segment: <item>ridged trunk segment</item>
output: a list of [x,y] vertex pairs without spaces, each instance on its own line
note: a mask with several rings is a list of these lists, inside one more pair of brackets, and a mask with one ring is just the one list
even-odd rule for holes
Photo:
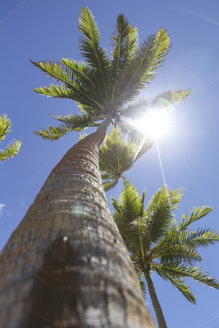
[[141,295],[138,282],[128,254],[107,206],[105,194],[102,187],[98,161],[99,145],[103,138],[96,132],[72,147],[52,171],[24,218],[12,235],[2,252],[0,259],[0,328],[65,328],[96,327],[131,328],[154,327]]

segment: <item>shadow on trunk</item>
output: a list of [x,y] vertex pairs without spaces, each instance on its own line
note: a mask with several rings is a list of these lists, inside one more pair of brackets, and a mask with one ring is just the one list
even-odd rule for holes
[[[78,268],[85,265],[83,258],[86,258],[89,251],[89,244],[84,244],[80,249],[74,250],[75,247],[66,236],[56,239],[46,253],[44,258],[42,267],[36,276],[34,284],[31,293],[32,302],[29,307],[29,313],[28,317],[24,322],[20,323],[20,327],[42,328],[69,327],[69,321],[72,321],[72,327],[86,327],[85,313],[91,309],[89,309],[92,303],[92,310],[103,308],[107,308],[107,296],[104,289],[100,287],[100,280],[91,275],[79,271]],[[91,279],[93,287],[97,290],[90,290],[89,286]],[[100,253],[101,249],[96,245],[96,252]],[[102,306],[99,304],[102,302]]]

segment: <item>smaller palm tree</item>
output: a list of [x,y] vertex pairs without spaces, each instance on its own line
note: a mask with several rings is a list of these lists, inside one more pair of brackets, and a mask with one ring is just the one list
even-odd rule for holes
[[[7,146],[5,150],[0,150],[0,162],[3,162],[11,157],[13,157],[16,155],[17,155],[21,145],[21,141],[16,140],[14,141],[13,141]],[[7,115],[3,114],[3,116],[0,116],[0,141],[4,140],[6,135],[10,132],[11,122]]]
[[139,277],[142,287],[144,275],[158,323],[159,327],[167,327],[165,320],[150,274],[154,271],[162,278],[169,281],[174,286],[192,303],[196,302],[195,298],[189,287],[185,282],[185,278],[190,278],[208,286],[219,289],[219,285],[216,280],[198,267],[193,265],[202,260],[197,248],[201,247],[206,247],[213,244],[219,240],[219,234],[206,228],[199,228],[195,230],[190,230],[190,225],[194,222],[202,218],[212,211],[212,207],[204,206],[194,208],[188,213],[183,215],[177,224],[174,213],[178,206],[183,194],[181,189],[172,190],[163,185],[153,196],[144,210],[145,191],[141,197],[137,191],[129,182],[125,181],[124,188],[119,200],[112,198],[112,204],[115,210],[113,214],[114,219],[125,242]]

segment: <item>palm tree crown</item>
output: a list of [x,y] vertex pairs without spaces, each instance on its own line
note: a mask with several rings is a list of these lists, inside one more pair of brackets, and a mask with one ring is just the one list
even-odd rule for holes
[[82,35],[80,39],[80,47],[81,53],[85,60],[80,62],[62,57],[61,62],[55,62],[51,61],[41,62],[32,61],[32,63],[38,67],[53,79],[54,79],[62,84],[51,84],[47,87],[42,87],[34,89],[37,93],[52,97],[68,98],[74,100],[78,105],[80,109],[80,115],[71,114],[67,116],[51,116],[62,123],[57,127],[51,126],[47,129],[42,129],[35,133],[45,139],[56,140],[70,131],[75,130],[79,131],[90,126],[96,126],[104,119],[108,117],[119,124],[126,117],[131,117],[144,111],[151,107],[165,103],[165,106],[183,100],[189,94],[189,90],[164,92],[150,101],[146,100],[142,100],[140,104],[131,104],[126,108],[127,102],[133,101],[145,85],[149,83],[155,75],[157,70],[162,64],[169,49],[169,38],[164,28],[160,29],[157,34],[151,36],[139,46],[138,35],[136,27],[132,27],[123,15],[118,15],[114,34],[112,37],[112,55],[110,58],[105,50],[100,45],[100,34],[97,26],[91,13],[87,7],[83,7],[79,17],[78,24],[79,30]]
[[[21,141],[16,140],[14,141],[13,141],[7,146],[5,150],[0,150],[0,162],[3,162],[11,157],[13,157],[17,155],[21,145]],[[0,141],[4,140],[7,134],[10,132],[11,122],[7,115],[3,114],[3,116],[0,116]]]
[[116,223],[130,253],[133,262],[141,280],[143,274],[148,282],[146,275],[150,275],[154,270],[160,277],[169,281],[192,303],[196,302],[195,298],[187,284],[184,282],[185,278],[191,278],[203,284],[219,289],[219,285],[216,280],[198,267],[194,265],[202,259],[198,251],[198,247],[206,247],[213,244],[219,240],[219,234],[206,228],[199,228],[195,230],[190,230],[190,225],[194,222],[202,218],[212,211],[211,206],[203,206],[194,208],[188,213],[182,215],[178,224],[175,218],[175,212],[182,197],[182,189],[172,190],[163,185],[153,196],[144,210],[145,191],[141,197],[137,191],[127,180],[124,184],[124,188],[119,200],[112,198],[112,204],[115,210],[113,216]]

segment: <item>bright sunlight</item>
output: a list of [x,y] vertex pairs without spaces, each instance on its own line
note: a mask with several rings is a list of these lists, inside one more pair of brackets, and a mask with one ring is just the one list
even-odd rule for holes
[[172,112],[170,108],[166,109],[149,110],[147,113],[137,120],[130,120],[129,123],[131,125],[144,134],[145,136],[154,138],[155,140],[168,135],[172,132],[174,124],[173,123],[173,117]]

